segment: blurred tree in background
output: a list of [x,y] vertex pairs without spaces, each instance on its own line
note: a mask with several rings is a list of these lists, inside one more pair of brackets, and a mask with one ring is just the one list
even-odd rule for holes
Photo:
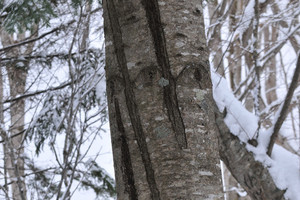
[[0,1],[0,37],[1,41],[0,56],[1,69],[0,84],[0,93],[1,111],[0,115],[1,125],[2,160],[1,165],[1,198],[18,200],[33,199],[70,199],[79,188],[94,191],[97,196],[109,197],[114,195],[114,181],[100,165],[99,161],[100,147],[95,151],[96,142],[104,131],[102,127],[107,121],[105,92],[103,88],[104,79],[104,61],[102,25],[101,15],[102,11],[101,2],[85,0],[42,1],[38,0],[6,1]]

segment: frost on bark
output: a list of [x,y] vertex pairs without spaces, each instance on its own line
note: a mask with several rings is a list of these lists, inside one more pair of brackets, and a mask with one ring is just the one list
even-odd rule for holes
[[201,2],[197,0],[186,1],[170,0],[166,1],[148,0],[135,0],[129,1],[107,0],[103,2],[104,8],[106,47],[106,63],[107,93],[117,187],[118,199],[156,199],[223,199],[217,142],[212,122],[208,120],[208,113],[212,112],[208,106],[212,101],[210,74],[202,14]]

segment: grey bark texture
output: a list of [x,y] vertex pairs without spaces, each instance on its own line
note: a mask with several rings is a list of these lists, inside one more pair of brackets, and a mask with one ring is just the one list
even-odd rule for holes
[[107,93],[117,187],[118,199],[122,200],[145,199],[163,200],[168,199],[223,199],[217,140],[213,125],[209,120],[207,112],[213,112],[207,106],[213,102],[212,96],[209,65],[201,3],[197,0],[186,1],[170,0],[166,1],[148,0],[135,0],[129,1],[107,0],[103,1],[105,26]]

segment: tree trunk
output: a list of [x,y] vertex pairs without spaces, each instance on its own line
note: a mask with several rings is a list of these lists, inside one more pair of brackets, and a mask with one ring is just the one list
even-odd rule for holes
[[[23,134],[19,134],[24,130],[25,103],[24,98],[13,103],[10,108],[11,122],[10,130],[9,130],[11,138],[7,138],[9,146],[7,145],[8,149],[4,152],[7,152],[6,158],[6,162],[10,179],[15,180],[19,179],[22,180],[24,175],[24,155],[23,138]],[[12,63],[11,65],[7,65],[7,69],[9,80],[11,98],[15,98],[17,95],[24,94],[27,74],[27,70],[23,67],[17,66],[17,63]],[[26,190],[25,181],[13,181],[12,187],[13,199],[16,200],[22,200],[26,199]],[[14,136],[18,134],[18,136]]]
[[[268,105],[277,100],[277,96],[276,89],[277,87],[276,82],[277,78],[276,75],[277,73],[276,57],[274,56],[267,62],[266,66],[265,79],[265,92]],[[270,34],[269,27],[266,27],[264,30],[265,48],[265,52],[269,51],[269,48],[270,50],[272,44],[273,44],[278,40],[277,31],[278,27],[275,27],[273,24],[271,27],[271,32]]]
[[[11,189],[12,187],[12,195],[14,200],[26,200],[26,187],[24,179],[25,170],[24,163],[24,157],[23,136],[25,117],[25,99],[21,99],[14,102],[10,105],[10,116],[11,118],[10,123],[10,127],[7,133],[2,132],[2,136],[6,141],[5,145],[3,146],[5,155],[5,163],[7,170],[9,176],[12,182]],[[25,93],[27,74],[28,74],[29,60],[15,61],[12,58],[12,61],[6,64],[6,69],[8,76],[9,86],[11,99],[20,95]],[[5,53],[6,57],[11,58],[27,55],[31,53],[33,49],[34,43],[31,43],[24,47],[23,46],[6,50]],[[1,30],[1,42],[4,47],[9,46],[19,41],[14,39],[13,35],[9,34],[5,30]],[[17,34],[17,40],[22,41],[25,37],[25,33]],[[35,31],[37,27],[32,29]]]
[[[237,88],[241,81],[242,65],[242,53],[241,42],[239,37],[235,37],[229,47],[227,59],[228,59],[229,75],[230,86],[233,91]],[[236,31],[236,27],[238,23],[238,16],[240,16],[243,11],[243,1],[234,1],[233,4],[231,11],[230,9],[229,20],[229,31],[233,33]],[[237,93],[240,94],[240,92]]]
[[207,112],[211,112],[208,106],[212,101],[210,74],[201,3],[197,0],[186,1],[170,0],[166,2],[154,0],[135,0],[129,1],[107,0],[103,2],[104,8],[106,47],[106,64],[107,92],[112,140],[118,199],[146,199],[162,200],[169,199],[223,199],[220,166],[217,142],[212,122],[208,120]]

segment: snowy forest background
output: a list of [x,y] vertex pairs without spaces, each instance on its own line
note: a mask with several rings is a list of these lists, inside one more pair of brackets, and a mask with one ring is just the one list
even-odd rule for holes
[[[0,52],[0,119],[1,143],[0,158],[0,199],[12,199],[12,191],[26,188],[27,199],[80,199],[88,195],[92,198],[107,199],[115,196],[109,137],[107,110],[105,92],[105,57],[102,11],[102,0],[0,0],[0,37],[1,41]],[[203,7],[207,32],[207,42],[210,52],[212,76],[214,85],[215,98],[221,110],[225,107],[229,117],[226,119],[231,131],[239,136],[242,141],[257,140],[263,144],[263,135],[272,129],[276,121],[293,77],[300,48],[300,0],[213,0],[203,2]],[[283,189],[288,188],[287,196],[293,200],[300,199],[300,93],[299,78],[285,119],[277,137],[273,158],[276,167],[272,168],[276,184]],[[223,169],[225,198],[230,200],[238,197],[244,199],[249,198],[240,186],[236,183],[224,166]],[[267,163],[263,157],[260,161]]]

